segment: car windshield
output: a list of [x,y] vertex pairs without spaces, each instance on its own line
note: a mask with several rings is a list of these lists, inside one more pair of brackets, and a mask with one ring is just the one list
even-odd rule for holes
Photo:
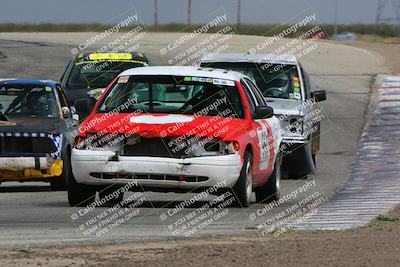
[[214,63],[203,63],[202,66],[209,67],[227,69],[240,72],[246,75],[258,86],[265,97],[278,98],[301,100],[301,96],[300,83],[298,71],[296,65],[268,64],[244,63],[220,62],[216,62]]
[[142,67],[146,64],[144,62],[134,61],[118,61],[115,60],[111,61],[79,61],[75,62],[72,68],[71,73],[67,81],[67,88],[74,88],[78,89],[85,88],[103,88],[107,87],[112,80],[119,74],[123,71],[132,68],[138,67]]
[[53,88],[50,86],[43,86],[22,84],[18,85],[12,84],[14,85],[0,85],[0,114],[5,115],[8,117],[19,116],[45,118],[53,118],[58,116],[57,102]]
[[186,114],[194,115],[244,118],[244,113],[242,103],[239,93],[235,85],[234,81],[208,78],[204,77],[153,76],[122,76],[118,80],[108,92],[97,111],[99,113],[113,112],[128,113],[134,112],[145,113]]

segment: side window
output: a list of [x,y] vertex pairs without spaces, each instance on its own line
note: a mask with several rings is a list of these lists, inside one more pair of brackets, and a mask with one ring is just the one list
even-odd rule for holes
[[249,86],[253,93],[255,97],[257,102],[258,102],[258,105],[265,106],[266,106],[266,103],[260,91],[257,87],[251,80],[247,79],[245,79],[245,80]]
[[63,90],[59,84],[57,84],[57,93],[58,93],[62,108],[63,107],[70,107],[69,103],[67,99]]
[[245,92],[247,100],[248,100],[249,105],[251,114],[253,115],[255,111],[256,103],[246,83],[245,83],[242,79],[241,84]]

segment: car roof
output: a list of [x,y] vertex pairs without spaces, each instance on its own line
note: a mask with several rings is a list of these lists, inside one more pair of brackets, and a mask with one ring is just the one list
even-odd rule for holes
[[55,87],[55,86],[60,83],[52,80],[47,80],[29,79],[10,78],[2,78],[4,79],[0,79],[0,84],[7,84],[11,85],[16,84],[35,84],[39,86],[50,86]]
[[186,66],[150,66],[148,67],[132,68],[125,71],[118,75],[121,76],[147,75],[160,75],[183,76],[196,76],[209,78],[222,79],[233,80],[238,81],[246,76],[243,74],[238,72],[221,69],[209,68],[198,67]]
[[279,55],[271,54],[243,54],[235,53],[237,54],[231,53],[222,53],[218,54],[208,54],[204,56],[200,61],[204,63],[221,62],[232,62],[255,63],[263,63],[286,64],[291,64],[295,65],[299,64],[297,58],[292,54],[277,54]]

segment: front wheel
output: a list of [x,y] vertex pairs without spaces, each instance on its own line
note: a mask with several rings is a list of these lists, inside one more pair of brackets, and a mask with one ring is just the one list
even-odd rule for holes
[[252,191],[252,157],[251,153],[247,151],[244,156],[244,163],[240,173],[239,179],[238,180],[231,190],[235,199],[234,205],[238,207],[247,207],[251,204],[250,203]]
[[314,164],[315,170],[317,168],[316,161],[316,154],[312,154],[312,159]]
[[121,186],[117,185],[110,185],[112,186],[100,187],[99,188],[99,198],[100,202],[104,203],[107,205],[111,205],[113,206],[121,203],[123,199],[124,193],[120,191]]
[[278,201],[280,197],[280,192],[281,170],[281,163],[282,161],[281,154],[278,154],[275,161],[274,168],[273,172],[272,173],[268,179],[267,183],[260,187],[255,188],[256,200],[259,203],[269,203],[274,201]]
[[78,183],[75,179],[73,175],[71,165],[70,167],[71,175],[69,176],[67,181],[68,199],[70,206],[74,207],[76,206],[83,207],[88,205],[94,202],[95,200],[96,192],[96,188],[93,186]]

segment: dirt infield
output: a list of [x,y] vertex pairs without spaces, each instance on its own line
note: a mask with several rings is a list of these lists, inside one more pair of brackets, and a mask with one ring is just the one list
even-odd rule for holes
[[53,247],[46,249],[38,249],[0,252],[0,266],[41,266],[114,266],[117,261],[119,266],[243,266],[328,266],[398,266],[400,262],[400,249],[399,245],[400,233],[400,207],[389,215],[381,217],[373,222],[367,227],[355,230],[335,232],[331,231],[323,232],[291,232],[277,238],[271,237],[260,238],[256,237],[214,238],[176,242],[174,241],[95,246],[77,247]]
[[385,59],[385,63],[393,74],[400,74],[400,44],[386,44],[382,43],[362,42],[355,42],[353,43],[349,43],[348,45],[376,52],[382,55]]

